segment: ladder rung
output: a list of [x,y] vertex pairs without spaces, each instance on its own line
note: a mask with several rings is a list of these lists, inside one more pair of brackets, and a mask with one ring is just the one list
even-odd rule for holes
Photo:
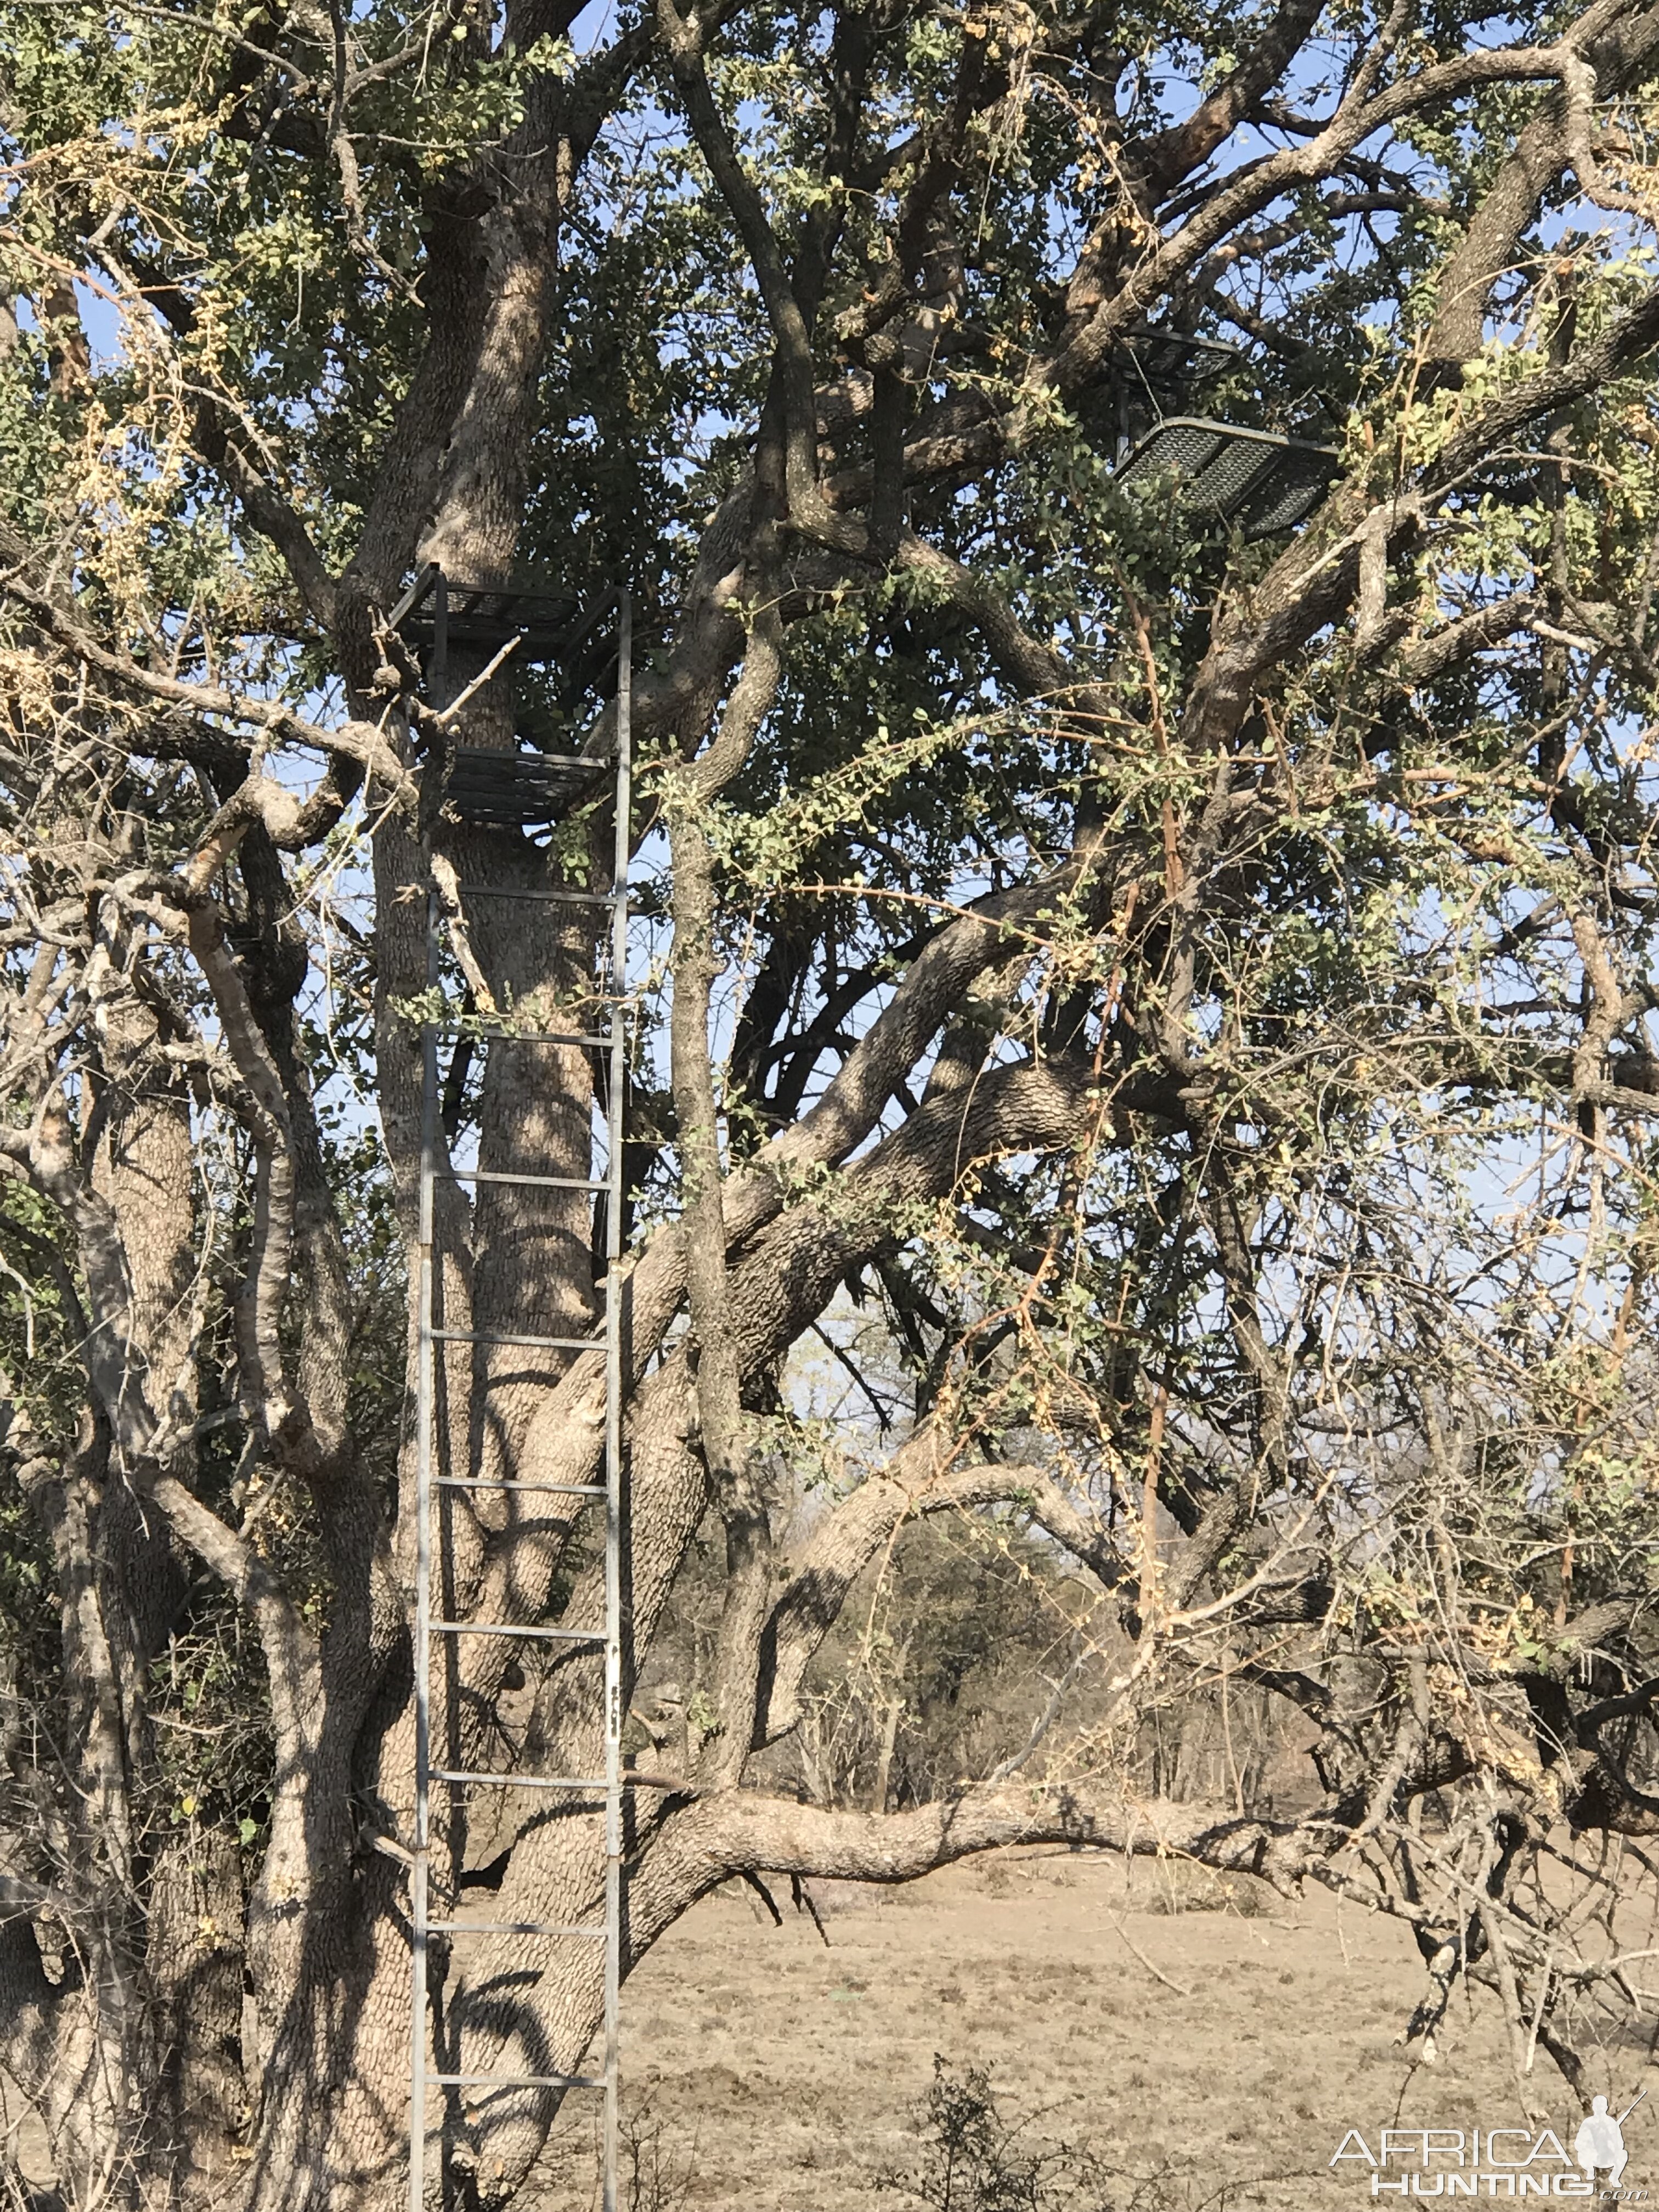
[[[609,1787],[603,1778],[539,1777],[506,1773],[434,1769],[428,1770],[429,1781],[515,1788],[564,1790],[604,1793]],[[655,1774],[632,1769],[622,1771],[618,1778],[618,1787],[657,1790],[673,1796],[696,1795],[696,1786],[681,1776]]]
[[481,1344],[488,1346],[540,1348],[568,1350],[605,1349],[605,1342],[604,1336],[579,1338],[526,1334],[508,1334],[434,1328],[430,1332],[432,1340]]
[[605,2079],[561,2075],[522,2076],[497,2074],[427,2074],[423,2078],[427,2086],[492,2086],[500,2087],[526,2087],[600,2090],[607,2087]]
[[432,1620],[428,1625],[434,1632],[537,1640],[561,1640],[604,1644],[607,1639],[605,1632],[572,1630],[550,1626],[522,1626]]
[[605,1497],[608,1492],[604,1485],[570,1485],[483,1478],[453,1478],[439,1477],[434,1479],[434,1486],[468,1490],[496,1490],[519,1492],[533,1492],[571,1497]]
[[578,1178],[460,1169],[448,1167],[434,1170],[436,1175],[456,1182],[584,1190],[588,1191],[608,1190],[611,1187],[610,1178]]
[[476,1042],[500,1042],[521,1044],[545,1044],[588,1048],[598,1047],[609,1048],[626,1041],[621,1033],[520,1032],[499,1029],[478,1028],[459,1023],[445,1023],[428,1025],[440,1035],[464,1036]]
[[578,1937],[605,1940],[609,1931],[605,1927],[572,1926],[526,1922],[494,1923],[428,1920],[425,1924],[428,1933],[493,1935],[526,1935],[562,1937]]
[[604,1792],[607,1786],[602,1778],[545,1777],[441,1769],[430,1769],[430,1780],[449,1784],[483,1785],[538,1790],[562,1790],[590,1792]]
[[465,896],[469,899],[480,896],[519,902],[568,903],[593,906],[614,906],[623,902],[628,894],[616,892],[603,894],[568,890],[538,890],[501,888],[469,883],[464,886]]

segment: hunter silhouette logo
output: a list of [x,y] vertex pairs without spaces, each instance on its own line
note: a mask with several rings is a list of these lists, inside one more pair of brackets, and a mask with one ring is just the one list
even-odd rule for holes
[[1350,2161],[1368,2168],[1371,2197],[1389,2193],[1412,2197],[1600,2197],[1632,2203],[1645,2200],[1646,2191],[1620,2187],[1629,2158],[1622,2130],[1648,2094],[1644,2089],[1615,2117],[1609,2112],[1607,2097],[1598,2094],[1573,2136],[1571,2153],[1553,2129],[1507,2126],[1482,2129],[1384,2127],[1368,2140],[1360,2130],[1350,2128],[1328,2164],[1333,2169]]
[[1608,2188],[1617,2189],[1629,2158],[1622,2136],[1623,2125],[1648,2093],[1644,2089],[1616,2119],[1608,2114],[1607,2096],[1598,2094],[1593,2099],[1590,2114],[1581,2123],[1574,2140],[1574,2154],[1584,2174],[1592,2179],[1598,2170],[1607,2171]]

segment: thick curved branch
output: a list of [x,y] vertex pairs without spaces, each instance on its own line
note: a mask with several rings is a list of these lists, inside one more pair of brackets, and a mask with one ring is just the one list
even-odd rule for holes
[[1425,686],[1466,659],[1501,642],[1528,627],[1535,616],[1544,611],[1543,602],[1534,594],[1516,592],[1492,606],[1479,609],[1449,622],[1405,646],[1401,653],[1401,671],[1408,684]]
[[326,836],[336,826],[344,811],[348,796],[325,781],[310,799],[303,801],[270,776],[257,773],[246,778],[208,824],[185,870],[185,881],[191,891],[204,894],[256,824],[263,828],[273,844],[282,850],[299,850]]
[[[859,1042],[813,1107],[727,1180],[721,1194],[728,1251],[735,1253],[783,1212],[792,1195],[866,1139],[886,1107],[979,975],[1024,939],[1036,950],[1044,923],[1078,888],[1082,870],[1073,863],[1038,881],[977,900],[971,912],[948,922],[918,955],[881,1013]],[[685,1259],[684,1237],[678,1225],[659,1231],[632,1270],[628,1292],[634,1366],[640,1372],[655,1352],[684,1296]]]
[[713,854],[705,827],[706,807],[746,759],[756,733],[776,696],[782,670],[775,615],[769,610],[752,635],[749,655],[714,744],[702,759],[678,770],[670,788],[668,810],[674,879],[671,1072],[684,1191],[681,1234],[694,1341],[701,1445],[726,1534],[727,1577],[715,1654],[714,1692],[722,1725],[707,1747],[714,1778],[734,1781],[751,1732],[759,1649],[772,1576],[769,1522],[744,1419],[739,1364],[727,1316],[727,1237],[709,1019],[712,987],[716,975],[717,901]]
[[1322,179],[1376,132],[1413,113],[1484,85],[1542,79],[1563,82],[1593,38],[1622,11],[1627,0],[1600,0],[1554,45],[1479,48],[1427,65],[1368,98],[1358,84],[1316,136],[1305,144],[1269,157],[1209,197],[1188,221],[1132,271],[1116,294],[1071,330],[1059,350],[1033,362],[1025,380],[1031,394],[1007,419],[1005,434],[1015,451],[1037,427],[1046,404],[1037,394],[1073,392],[1092,379],[1112,348],[1176,281],[1195,267],[1239,222],[1267,208],[1285,191]]
[[884,1814],[834,1812],[747,1791],[703,1797],[672,1816],[630,1887],[632,1954],[637,1959],[689,1905],[723,1881],[748,1871],[891,1884],[907,1882],[975,1853],[1014,1844],[1063,1843],[1137,1855],[1186,1856],[1218,1870],[1248,1872],[1289,1891],[1313,1868],[1319,1855],[1312,1836],[1295,1824],[1242,1818],[1206,1804],[1135,1802],[1104,1784],[1023,1784],[975,1790],[902,1813]]
[[[1523,129],[1472,216],[1464,237],[1438,279],[1438,306],[1422,349],[1429,362],[1456,368],[1480,353],[1492,289],[1514,262],[1520,240],[1538,215],[1545,197],[1565,171],[1570,160],[1566,104],[1561,92],[1551,93]],[[1649,7],[1613,22],[1580,49],[1594,73],[1596,94],[1603,100],[1627,90],[1659,53],[1659,9]]]
[[254,1017],[240,971],[225,942],[218,908],[210,901],[191,913],[186,928],[190,948],[210,989],[229,1049],[254,1104],[253,1134],[258,1161],[252,1253],[244,1288],[236,1305],[243,1405],[250,1420],[277,1451],[292,1462],[309,1461],[316,1449],[308,1416],[288,1389],[280,1328],[288,1290],[294,1237],[295,1186],[293,1135],[281,1077]]
[[1323,12],[1324,0],[1285,0],[1255,46],[1186,120],[1127,151],[1153,199],[1165,198],[1172,188],[1210,158],[1253,108],[1273,88],[1297,55]]
[[1088,1065],[1058,1059],[989,1067],[972,1087],[933,1097],[870,1153],[780,1217],[740,1255],[732,1269],[730,1312],[747,1377],[757,1381],[826,1304],[848,1270],[895,1246],[911,1232],[915,1207],[947,1195],[978,1164],[1012,1152],[1065,1151],[1076,1145],[1089,1128],[1087,1110],[1097,1088]]
[[745,171],[709,88],[702,54],[707,29],[696,11],[684,18],[672,0],[657,0],[658,33],[696,142],[739,230],[760,289],[775,341],[786,415],[787,479],[792,505],[811,506],[817,503],[816,414],[811,336],[759,192]]

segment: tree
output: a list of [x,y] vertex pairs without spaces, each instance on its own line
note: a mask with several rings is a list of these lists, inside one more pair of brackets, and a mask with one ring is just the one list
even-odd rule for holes
[[[459,884],[476,982],[514,1010],[580,1004],[595,948],[467,887],[605,882],[597,800],[545,842],[468,827],[442,808],[454,738],[604,748],[580,696],[453,655],[447,700],[388,613],[417,564],[586,591],[630,583],[644,670],[635,709],[672,1011],[643,985],[629,1119],[640,1166],[627,1260],[631,1668],[710,1513],[724,1533],[706,1676],[674,1788],[633,1793],[628,1891],[636,1959],[701,1893],[734,1874],[904,1879],[1021,1838],[1182,1853],[1286,1885],[1314,1878],[1407,1920],[1428,1967],[1418,2049],[1468,1977],[1494,1993],[1526,2098],[1534,2047],[1585,2079],[1587,2039],[1630,1999],[1549,1867],[1577,1838],[1639,1838],[1659,1820],[1651,1589],[1651,767],[1659,573],[1650,171],[1659,7],[1462,11],[1284,0],[1240,21],[1181,2],[6,8],[3,437],[7,1766],[0,1816],[0,2061],[46,2122],[64,2203],[390,2205],[404,2186],[411,1772],[407,1260],[419,1127],[422,909],[434,866]],[[769,1784],[802,1683],[856,1581],[915,1518],[961,1516],[984,1540],[1064,1556],[1066,1657],[1027,1739],[942,1796],[891,1813],[826,1808]],[[1300,1709],[1319,1729],[1322,1797],[1306,1818],[1140,1801],[1122,1749],[1156,1701],[1236,1680]],[[559,1334],[595,1310],[592,1224],[580,1200],[505,1184],[439,1212],[447,1312]],[[592,1358],[446,1362],[447,1449],[522,1480],[591,1480],[604,1377]],[[500,1042],[447,1066],[450,1138],[504,1172],[585,1172],[595,1073],[580,1053]],[[577,2064],[594,2027],[598,1972],[454,1958],[442,2031],[467,2068],[529,2044]],[[1157,461],[1116,459],[1157,417],[1218,418],[1318,448],[1302,518],[1230,519]],[[601,1729],[598,1670],[514,1674],[499,1645],[469,1648],[453,1725],[466,1742],[562,1765],[592,1757]],[[456,1602],[592,1618],[595,1568],[576,1522],[460,1516]],[[907,1402],[826,1437],[787,1378],[791,1347],[858,1303],[901,1365]],[[553,2117],[543,2092],[457,2101],[441,2126],[446,2203],[504,2205]],[[599,1895],[592,1827],[557,1817],[487,1838],[505,1917],[580,1917]],[[805,1458],[829,1484],[810,1534],[781,1549],[787,1474]],[[481,1872],[480,1834],[446,1814],[441,1868]]]

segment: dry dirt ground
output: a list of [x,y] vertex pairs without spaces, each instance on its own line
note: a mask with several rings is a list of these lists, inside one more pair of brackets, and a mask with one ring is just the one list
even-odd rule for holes
[[[1033,2148],[1087,2139],[1111,2172],[1109,2185],[1072,2199],[1058,2190],[1037,2201],[1047,2212],[1228,2212],[1248,2206],[1390,2212],[1400,2199],[1373,2197],[1364,2166],[1328,2166],[1348,2128],[1376,2142],[1382,2124],[1488,2129],[1521,2118],[1505,2045],[1492,2010],[1454,2003],[1436,2067],[1408,2074],[1396,2039],[1423,1985],[1406,1931],[1316,1893],[1292,1905],[1249,1883],[1229,1899],[1194,1870],[1047,1852],[1000,1855],[896,1891],[817,1885],[829,1946],[787,1900],[777,1928],[741,1887],[710,1897],[656,1948],[623,1992],[624,2109],[632,2144],[619,2212],[916,2212],[927,2201],[910,2186],[926,2154],[921,2118],[938,2053],[955,2072],[986,2069],[1001,2110]],[[1659,2024],[1651,2006],[1595,2066],[1616,2112],[1652,2086],[1626,2131],[1632,2186],[1659,2207]],[[596,2200],[593,2116],[571,2101],[526,2205],[528,2212],[591,2212]],[[1539,2100],[1569,2144],[1578,2112],[1541,2052],[1534,2077]],[[1030,2198],[955,2199],[952,2212],[1029,2212]],[[42,2149],[26,2130],[26,2167]]]
[[[1382,2124],[1503,2127],[1522,2117],[1506,2047],[1491,2010],[1455,2002],[1435,2067],[1408,2073],[1396,2039],[1423,1985],[1406,1931],[1321,1895],[1291,1905],[1247,1884],[1240,1908],[1172,1910],[1194,1887],[1190,1871],[1047,1852],[1000,1856],[894,1892],[820,1885],[827,1948],[808,1918],[787,1909],[776,1929],[741,1887],[712,1896],[659,1945],[623,1990],[624,2105],[641,2157],[633,2212],[719,2206],[775,2212],[903,2212],[924,2200],[889,2177],[915,2175],[923,2149],[918,2114],[939,2054],[956,2069],[985,2068],[1006,2116],[1024,2119],[1031,2143],[1088,2139],[1118,2172],[1113,2187],[1079,2200],[1080,2212],[1197,2212],[1206,2205],[1309,2205],[1349,2212],[1375,2202],[1364,2167],[1328,2165],[1351,2126],[1371,2139]],[[1656,2092],[1629,2124],[1626,2185],[1659,2193],[1659,2098],[1652,2020],[1598,2063],[1616,2112],[1649,2082]],[[592,2122],[569,2112],[533,2203],[543,2212],[591,2203]],[[1570,2146],[1579,2112],[1541,2052],[1535,2074],[1539,2099]]]

